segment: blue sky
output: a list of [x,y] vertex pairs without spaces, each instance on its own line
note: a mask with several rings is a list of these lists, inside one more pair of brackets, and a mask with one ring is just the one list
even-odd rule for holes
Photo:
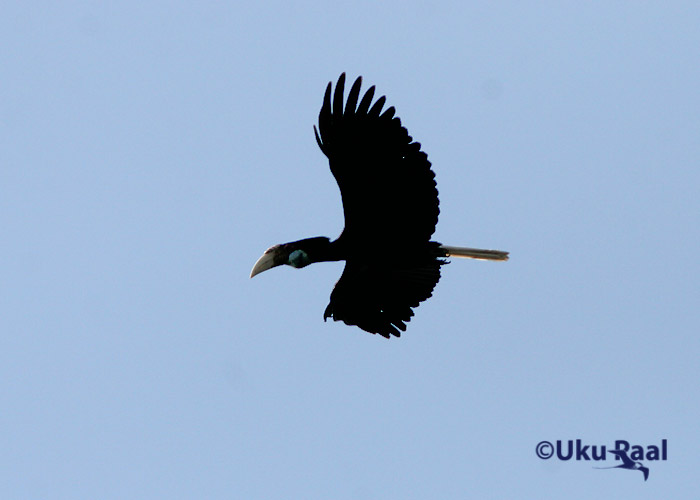
[[[700,188],[700,8],[695,2],[359,2],[304,2],[9,2],[0,15],[0,392],[0,495],[6,499],[239,498],[456,498],[688,498],[697,494],[700,351],[698,336]],[[441,216],[435,238],[448,244],[510,250],[507,264],[459,261],[447,267],[432,299],[421,305],[403,338],[388,340],[321,318],[342,263],[319,264],[299,271],[283,267],[248,280],[253,262],[271,244],[319,235],[337,236],[343,224],[339,193],[312,133],[326,84],[343,72],[377,86],[433,163],[441,199]],[[617,439],[648,447],[668,439],[668,461],[645,461],[651,472],[646,484],[638,472],[592,469],[600,463],[538,459],[536,443],[569,439],[611,447]]]

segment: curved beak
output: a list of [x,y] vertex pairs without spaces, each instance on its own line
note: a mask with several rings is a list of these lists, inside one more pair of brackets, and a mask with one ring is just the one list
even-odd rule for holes
[[280,245],[275,245],[264,252],[264,253],[256,262],[251,271],[250,278],[267,270],[286,263],[287,261],[287,255]]

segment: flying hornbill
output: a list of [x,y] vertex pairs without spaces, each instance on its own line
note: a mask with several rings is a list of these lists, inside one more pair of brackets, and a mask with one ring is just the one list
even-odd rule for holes
[[354,82],[344,104],[345,73],[339,78],[332,96],[332,82],[328,84],[319,116],[319,128],[314,130],[319,147],[329,160],[331,171],[339,185],[344,211],[345,227],[335,242],[323,236],[272,246],[254,264],[250,277],[283,263],[298,269],[317,262],[346,260],[346,264],[340,280],[335,284],[323,320],[330,318],[388,338],[392,335],[399,336],[414,313],[412,309],[430,297],[440,277],[440,267],[446,263],[445,256],[504,261],[508,259],[508,252],[447,246],[430,240],[438,220],[439,204],[434,173],[426,155],[403,127],[392,106],[382,112],[386,99],[383,95],[372,104],[375,87],[370,87],[359,102],[361,77]]

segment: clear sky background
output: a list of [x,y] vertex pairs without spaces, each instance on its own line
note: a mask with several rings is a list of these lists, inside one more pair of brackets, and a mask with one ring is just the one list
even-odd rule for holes
[[[252,499],[697,498],[700,463],[700,341],[698,337],[700,261],[700,5],[696,2],[107,2],[10,2],[2,4],[0,23],[0,498],[9,499],[240,498]],[[510,250],[509,263],[458,261],[446,267],[432,299],[421,305],[403,338],[387,340],[338,323],[323,323],[322,314],[343,263],[275,269],[251,280],[247,277],[256,259],[269,245],[317,235],[338,236],[343,224],[339,192],[312,134],[326,85],[344,71],[378,88],[434,163],[442,209],[436,239],[448,244]],[[651,472],[646,484],[639,472],[592,469],[598,463],[537,458],[536,443],[560,439],[612,447],[618,438],[647,447],[668,439],[668,461],[645,461]],[[377,249],[377,259],[390,258],[394,249]]]

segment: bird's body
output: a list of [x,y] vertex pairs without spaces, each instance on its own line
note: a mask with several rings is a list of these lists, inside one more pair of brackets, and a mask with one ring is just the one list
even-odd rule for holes
[[381,97],[373,105],[374,87],[370,88],[360,100],[361,78],[356,79],[344,103],[345,74],[341,74],[333,96],[329,82],[319,116],[319,129],[314,128],[318,145],[329,160],[331,170],[340,188],[345,218],[345,227],[335,242],[321,236],[271,247],[254,266],[251,276],[280,264],[302,267],[315,262],[345,260],[346,266],[331,295],[330,302],[324,313],[324,319],[332,318],[386,337],[399,336],[413,315],[412,309],[431,296],[432,292],[440,277],[440,269],[449,255],[492,260],[507,260],[507,252],[443,246],[431,240],[438,219],[439,209],[438,193],[431,165],[418,143],[413,141],[391,107],[382,112],[385,98]]

